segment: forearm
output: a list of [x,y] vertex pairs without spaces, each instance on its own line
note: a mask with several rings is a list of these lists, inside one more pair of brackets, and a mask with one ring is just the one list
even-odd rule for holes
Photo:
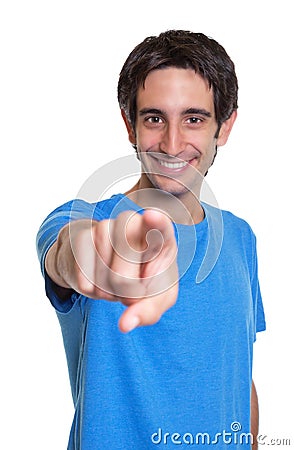
[[254,382],[252,380],[251,399],[251,433],[253,441],[252,448],[252,450],[257,450],[258,446],[257,439],[259,424],[259,413],[258,400],[257,393]]
[[[92,230],[93,221],[88,219],[81,219],[70,223],[63,227],[59,233],[56,241],[49,250],[46,256],[45,263],[45,268],[48,275],[55,284],[57,292],[60,297],[67,297],[73,290],[84,294],[85,284],[85,279],[87,287],[89,284],[89,274],[91,271],[88,266],[92,264],[95,266],[93,259],[97,252],[93,239]],[[81,258],[81,253],[84,256]]]
[[62,272],[65,270],[61,267],[62,263],[66,258],[66,254],[68,251],[69,232],[68,230],[69,226],[67,225],[60,231],[57,240],[48,251],[45,261],[45,269],[48,275],[55,284],[61,287],[66,288],[71,288],[64,279]]
[[92,221],[87,219],[80,219],[82,220],[77,220],[66,225],[60,230],[56,241],[48,251],[45,261],[45,268],[48,275],[60,290],[59,294],[67,296],[68,292],[75,289],[74,283],[76,266],[76,260],[73,248],[73,242],[76,235],[78,233],[82,230],[90,230],[91,228]]

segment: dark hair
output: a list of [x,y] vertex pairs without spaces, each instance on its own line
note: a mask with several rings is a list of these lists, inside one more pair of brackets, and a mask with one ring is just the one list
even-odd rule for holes
[[118,82],[118,100],[120,105],[134,129],[136,120],[136,98],[139,87],[144,86],[145,79],[151,71],[168,67],[174,67],[187,69],[191,68],[205,79],[213,90],[216,120],[219,126],[230,117],[233,111],[237,109],[238,85],[234,64],[224,49],[219,43],[203,34],[180,30],[169,30],[158,35],[148,37],[134,48],[123,65]]

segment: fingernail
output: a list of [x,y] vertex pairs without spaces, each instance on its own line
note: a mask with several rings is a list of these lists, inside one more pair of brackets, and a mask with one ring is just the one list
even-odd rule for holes
[[140,318],[137,316],[132,316],[128,321],[127,332],[129,332],[135,329],[135,328],[139,326],[140,322]]

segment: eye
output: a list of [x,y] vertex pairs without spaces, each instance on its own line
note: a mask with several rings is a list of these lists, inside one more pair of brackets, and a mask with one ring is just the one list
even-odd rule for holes
[[149,115],[144,118],[144,123],[147,128],[156,128],[161,127],[164,122],[163,118],[159,116],[155,115],[149,116],[151,115]]
[[157,124],[162,123],[162,119],[158,116],[150,116],[145,118],[145,122],[147,122],[151,124]]
[[186,119],[187,123],[192,124],[198,124],[202,122],[203,120],[201,118],[193,116],[194,117],[190,117]]

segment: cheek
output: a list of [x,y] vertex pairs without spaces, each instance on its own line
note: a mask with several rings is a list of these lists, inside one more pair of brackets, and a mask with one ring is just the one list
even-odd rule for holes
[[190,140],[190,142],[194,148],[198,149],[201,152],[203,161],[209,161],[214,154],[215,152],[216,143],[216,139],[209,137],[206,135],[202,135],[198,134],[200,135],[194,137],[194,140]]
[[215,157],[216,151],[216,147],[217,143],[216,139],[212,139],[206,140],[205,139],[200,142],[199,140],[198,142],[199,148],[202,153],[201,161],[201,165],[204,171],[206,171],[211,165]]
[[140,147],[141,151],[146,151],[150,150],[150,149],[155,151],[158,150],[160,142],[160,135],[161,134],[152,132],[153,133],[146,131],[141,133],[139,129],[137,132],[137,145]]
[[205,156],[205,168],[207,171],[212,164],[215,158],[216,154],[216,142],[214,141],[209,147]]

